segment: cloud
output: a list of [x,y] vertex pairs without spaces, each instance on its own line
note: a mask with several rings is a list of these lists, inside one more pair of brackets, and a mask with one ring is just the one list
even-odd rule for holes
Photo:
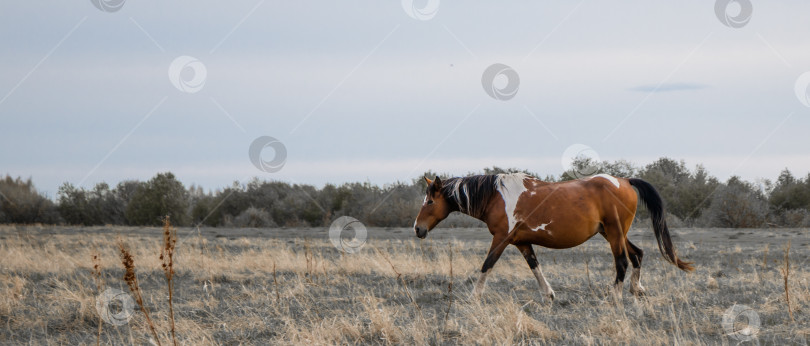
[[693,83],[665,83],[658,85],[642,85],[629,89],[630,91],[647,92],[667,92],[678,91],[699,90],[708,88],[709,86],[703,84]]

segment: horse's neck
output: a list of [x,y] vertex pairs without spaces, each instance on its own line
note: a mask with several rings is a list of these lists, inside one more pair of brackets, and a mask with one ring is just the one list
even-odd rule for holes
[[494,207],[495,208],[494,204],[496,204],[497,199],[499,199],[501,195],[498,191],[493,191],[493,192],[490,196],[489,201],[486,202],[487,208],[486,206],[486,211],[479,217],[476,218],[480,220],[487,224],[489,224],[489,218],[491,211]]
[[[476,201],[476,203],[471,203],[472,206],[480,205],[482,203],[487,207],[478,215],[473,215],[475,210],[467,210],[465,206],[464,209],[461,204],[463,202],[459,199],[457,199],[452,196],[453,192],[451,189],[449,192],[450,196],[445,196],[453,201],[453,211],[457,211],[482,221],[486,223],[489,212],[497,196],[501,196],[493,182],[493,184],[488,188],[492,188],[491,192],[487,194],[489,200],[483,201]],[[477,198],[466,193],[464,198],[471,201],[471,198]],[[461,185],[472,183],[468,181],[460,180]],[[459,197],[463,192],[459,191]],[[471,209],[476,209],[475,206]],[[464,179],[463,177],[458,179]]]

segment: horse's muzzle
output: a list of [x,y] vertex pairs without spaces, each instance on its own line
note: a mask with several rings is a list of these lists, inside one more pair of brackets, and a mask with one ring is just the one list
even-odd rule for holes
[[427,228],[418,226],[415,226],[414,229],[417,237],[421,239],[424,239],[427,235],[428,231]]

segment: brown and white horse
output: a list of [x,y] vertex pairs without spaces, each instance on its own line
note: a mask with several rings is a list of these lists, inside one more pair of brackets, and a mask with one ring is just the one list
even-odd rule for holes
[[482,293],[488,273],[508,245],[515,245],[523,255],[545,294],[552,300],[554,295],[538,264],[532,245],[561,249],[578,246],[599,232],[610,243],[616,266],[615,288],[620,294],[628,263],[628,256],[633,266],[630,292],[643,295],[644,289],[640,283],[640,271],[643,251],[628,240],[626,236],[634,219],[639,197],[650,211],[654,231],[660,250],[665,259],[687,272],[693,270],[691,263],[679,259],[673,246],[665,219],[663,201],[654,187],[644,180],[619,178],[602,174],[579,180],[550,183],[519,173],[451,178],[446,180],[425,178],[428,184],[423,204],[414,224],[417,237],[422,238],[453,211],[465,213],[486,223],[493,239],[473,292],[477,298]]

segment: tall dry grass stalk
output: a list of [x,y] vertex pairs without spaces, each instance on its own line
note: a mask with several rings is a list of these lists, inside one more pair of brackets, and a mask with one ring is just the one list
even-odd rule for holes
[[125,269],[125,273],[123,279],[127,284],[134,297],[136,302],[139,306],[141,311],[144,315],[153,337],[158,346],[162,345],[161,344],[154,326],[144,302],[135,272],[135,266],[132,254],[127,245],[122,240],[118,240],[118,244],[120,252],[120,258]]
[[421,308],[412,295],[407,285],[407,283],[400,272],[396,268],[387,255],[376,248],[373,249],[386,260],[391,267],[393,271],[397,276],[397,280],[401,285],[406,295],[414,306],[421,320],[425,327],[427,326],[427,322],[422,312]]
[[767,268],[767,258],[769,250],[769,244],[765,244],[763,258],[763,267],[766,268]]
[[[213,260],[213,255],[207,245],[207,240],[203,238],[198,225],[196,228],[198,238],[198,242],[200,249],[200,258],[212,258]],[[215,281],[215,274],[211,267],[212,266],[205,266],[208,277],[204,287],[210,287],[211,292],[214,293],[216,289],[214,281]]]
[[273,264],[273,280],[276,296],[276,302],[278,303],[280,300],[280,296],[278,287],[277,274],[276,267],[276,263],[274,259]]
[[584,259],[585,267],[585,271],[589,289],[591,293],[594,293],[594,291],[591,280],[590,276],[589,263],[591,259],[589,255],[586,252],[584,248],[582,250],[582,254]]
[[784,268],[782,269],[784,280],[784,288],[787,305],[789,316],[792,322],[795,322],[792,311],[789,292],[789,282],[790,268],[789,255],[791,243],[788,241],[785,251],[784,260]]
[[[101,295],[102,282],[100,264],[100,258],[98,252],[94,252],[92,260],[93,266],[93,273],[97,286],[97,294]],[[103,328],[103,321],[102,316],[103,315],[99,314],[98,327],[97,342],[97,346],[100,346],[100,341]]]
[[169,310],[170,328],[173,344],[177,345],[175,322],[173,308],[173,291],[174,293],[173,276],[174,272],[173,267],[173,257],[175,250],[177,239],[177,232],[176,228],[172,227],[170,221],[170,217],[166,216],[164,220],[163,233],[163,245],[160,257],[162,264],[162,268],[167,282]]
[[449,262],[450,266],[449,271],[448,295],[449,300],[443,323],[443,329],[447,330],[446,329],[450,311],[451,311],[454,296],[453,295],[453,282],[454,284],[453,277],[454,279],[453,272],[453,252],[452,241],[448,243],[449,251]]
[[304,247],[305,252],[304,252],[306,263],[306,278],[309,283],[313,283],[312,278],[313,261],[313,257],[312,252],[310,248],[310,242],[309,238],[305,238]]

